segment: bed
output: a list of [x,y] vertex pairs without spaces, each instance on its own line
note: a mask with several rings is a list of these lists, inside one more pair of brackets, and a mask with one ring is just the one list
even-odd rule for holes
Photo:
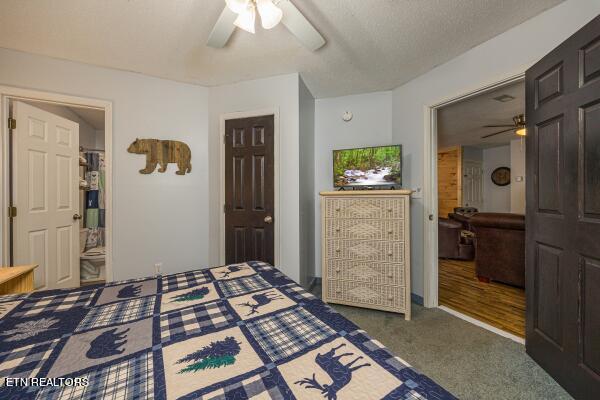
[[172,399],[370,399],[454,399],[454,397],[430,379],[416,371],[365,332],[271,266],[261,262],[249,262],[152,278],[138,279],[67,290],[42,291],[24,295],[0,296],[0,398],[77,399],[141,399],[145,398]]

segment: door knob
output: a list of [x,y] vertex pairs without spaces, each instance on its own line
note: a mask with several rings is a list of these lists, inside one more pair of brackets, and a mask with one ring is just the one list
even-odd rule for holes
[[82,216],[78,214],[74,214],[73,216],[73,220],[78,220],[82,219]]
[[267,216],[264,218],[264,222],[268,224],[270,224],[274,221],[273,220],[272,216]]

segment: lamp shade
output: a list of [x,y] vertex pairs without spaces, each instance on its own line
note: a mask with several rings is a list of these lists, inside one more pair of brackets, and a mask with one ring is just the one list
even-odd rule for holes
[[264,29],[270,29],[276,26],[281,21],[283,14],[282,10],[275,5],[272,0],[256,0],[258,11],[261,18],[261,24]]
[[248,8],[248,4],[251,0],[226,0],[226,4],[229,9],[233,12],[237,14],[239,14],[243,12]]
[[255,24],[256,12],[253,6],[249,5],[245,10],[240,13],[234,22],[234,25],[250,33],[255,34]]

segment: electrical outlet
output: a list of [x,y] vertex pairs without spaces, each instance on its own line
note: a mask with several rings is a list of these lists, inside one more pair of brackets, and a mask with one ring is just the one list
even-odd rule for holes
[[162,268],[163,264],[161,263],[157,263],[154,265],[155,271],[155,275],[157,276],[161,275],[162,271]]

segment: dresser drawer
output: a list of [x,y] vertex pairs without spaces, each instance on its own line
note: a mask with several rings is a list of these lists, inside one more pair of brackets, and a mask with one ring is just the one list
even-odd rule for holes
[[328,279],[353,280],[351,281],[390,285],[404,286],[404,266],[400,263],[383,263],[367,261],[359,261],[336,259],[328,259],[326,263],[327,273]]
[[334,259],[339,259],[369,261],[386,262],[404,263],[404,243],[397,241],[370,240],[326,239],[326,252],[325,256],[327,260]]
[[404,219],[404,198],[337,198],[333,197],[325,199],[325,218],[353,218],[382,219]]
[[357,239],[372,239],[379,240],[404,241],[404,220],[384,219],[325,219],[325,234],[326,238]]
[[327,285],[326,301],[333,302],[339,302],[344,304],[362,306],[368,306],[374,308],[382,308],[399,311],[404,311],[405,307],[405,287],[380,285],[358,282],[338,280],[328,280]]

